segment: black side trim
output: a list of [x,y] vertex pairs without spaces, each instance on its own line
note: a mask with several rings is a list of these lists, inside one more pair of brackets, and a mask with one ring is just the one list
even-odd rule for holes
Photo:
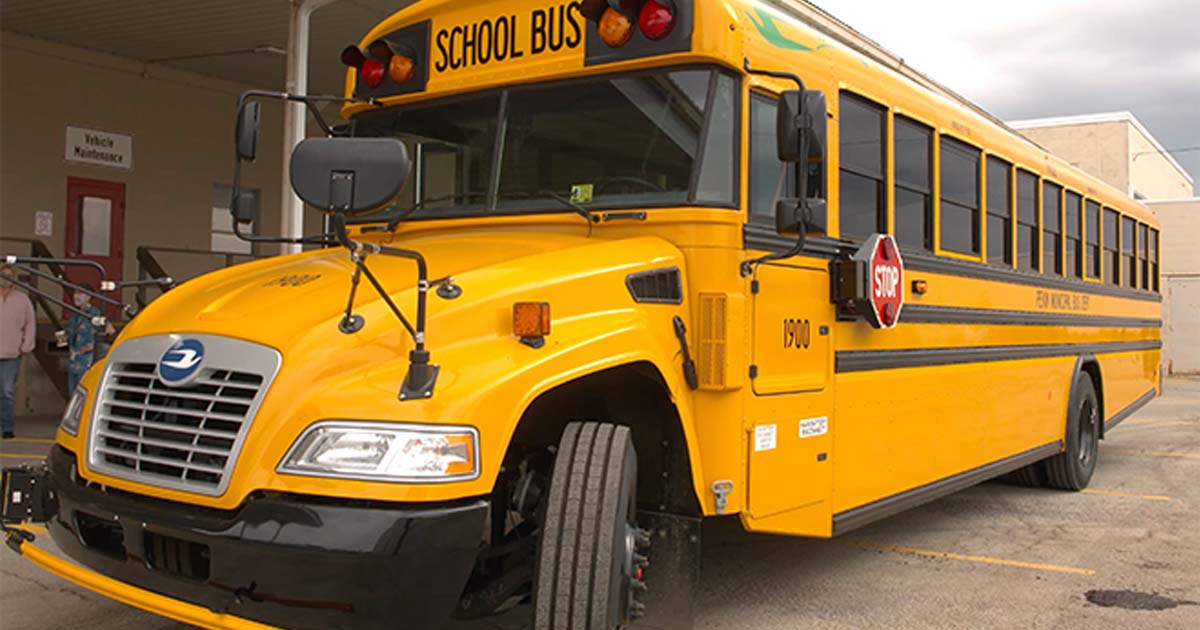
[[904,511],[1008,473],[1021,467],[1050,457],[1060,452],[1062,444],[1057,441],[939,480],[833,515],[833,534],[839,535],[886,517]]
[[1156,302],[1163,301],[1160,294],[1102,284],[1088,283],[1078,280],[1051,276],[986,265],[980,263],[935,256],[924,252],[903,252],[906,270],[945,274],[969,278],[981,279],[1085,293]]
[[1157,396],[1156,390],[1152,389],[1144,394],[1135,401],[1115,414],[1104,423],[1104,429],[1105,433],[1112,428],[1116,426],[1153,400]]
[[844,373],[887,369],[1017,360],[1026,359],[1153,350],[1160,349],[1162,345],[1161,339],[1147,341],[1095,343],[1091,344],[1059,344],[992,346],[850,351],[836,352],[836,373]]
[[626,276],[627,287],[635,302],[642,303],[675,304],[681,304],[683,299],[681,272],[676,266],[633,273]]
[[1126,328],[1161,328],[1163,322],[1159,319],[1115,317],[1111,316],[1095,316],[1055,313],[939,306],[907,303],[902,310],[901,321],[907,323],[962,324],[1027,325],[1101,327]]
[[[780,252],[789,250],[796,243],[796,237],[783,236],[777,233],[773,224],[771,226],[748,223],[743,226],[743,248],[748,249],[755,249]],[[847,243],[828,237],[807,237],[805,246],[802,251],[804,255],[823,258],[834,258],[843,250],[851,253],[855,252],[857,248]]]
[[[981,263],[937,256],[924,251],[903,251],[906,271],[923,272],[1057,289],[1096,295],[1103,295],[1154,302],[1162,302],[1162,295],[1149,292],[1104,284],[1097,284],[1069,278],[1046,276],[1042,274],[987,265]],[[748,223],[743,227],[743,248],[770,251],[786,251],[795,243],[795,239],[779,235],[771,225]],[[841,252],[854,253],[857,249],[857,244],[828,237],[809,237],[803,251],[804,255],[834,259]]]

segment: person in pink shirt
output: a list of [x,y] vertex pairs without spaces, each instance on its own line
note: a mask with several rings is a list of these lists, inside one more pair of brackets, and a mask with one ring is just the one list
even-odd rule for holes
[[12,265],[6,264],[0,267],[0,430],[4,439],[15,438],[15,392],[22,355],[32,352],[36,342],[36,321],[33,307],[28,297],[10,281],[17,278],[16,270]]

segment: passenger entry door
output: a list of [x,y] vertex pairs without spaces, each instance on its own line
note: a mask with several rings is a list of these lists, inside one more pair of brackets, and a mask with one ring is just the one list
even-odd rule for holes
[[831,340],[835,313],[830,300],[827,268],[769,264],[757,266],[753,286],[752,394],[747,406],[749,424],[749,525],[755,529],[805,535],[830,535],[832,519],[832,348]]

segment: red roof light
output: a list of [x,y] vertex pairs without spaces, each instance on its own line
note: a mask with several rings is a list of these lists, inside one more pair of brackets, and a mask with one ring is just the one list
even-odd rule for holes
[[641,10],[639,18],[639,26],[644,35],[649,39],[655,41],[661,40],[669,35],[675,26],[675,8],[672,0],[646,0]]

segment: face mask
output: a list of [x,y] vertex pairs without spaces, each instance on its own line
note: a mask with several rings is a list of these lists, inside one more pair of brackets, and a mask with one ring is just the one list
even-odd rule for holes
[[76,306],[81,307],[85,306],[88,302],[89,296],[82,294],[76,294],[74,297],[74,302]]

